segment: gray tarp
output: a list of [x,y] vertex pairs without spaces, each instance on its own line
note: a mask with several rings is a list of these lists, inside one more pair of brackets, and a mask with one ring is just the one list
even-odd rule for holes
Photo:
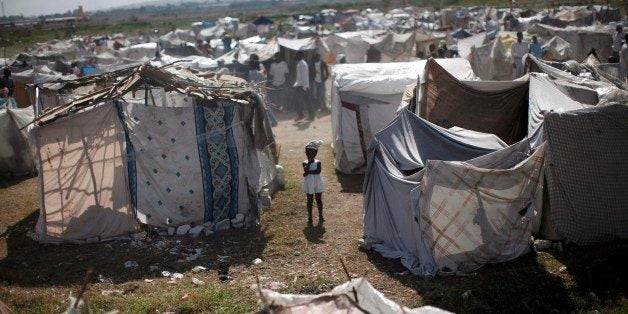
[[421,170],[429,160],[468,160],[500,149],[506,146],[500,139],[493,135],[458,129],[448,130],[427,122],[407,110],[402,110],[392,123],[375,135],[369,146],[367,158],[368,163],[364,183],[364,233],[367,237],[366,241],[377,251],[387,258],[401,258],[403,264],[414,272],[418,264],[420,244],[418,225],[415,221],[412,208],[413,200],[411,191],[418,188],[423,173]]
[[4,109],[0,110],[0,174],[5,175],[23,175],[33,173],[35,168],[29,149],[26,133],[19,130],[34,119],[32,107],[20,109]]
[[546,174],[550,205],[549,222],[557,234],[580,245],[600,243],[620,239],[628,239],[628,163],[626,157],[628,150],[628,106],[624,104],[610,105],[566,112],[554,112],[546,115],[544,125],[548,146],[546,160]]

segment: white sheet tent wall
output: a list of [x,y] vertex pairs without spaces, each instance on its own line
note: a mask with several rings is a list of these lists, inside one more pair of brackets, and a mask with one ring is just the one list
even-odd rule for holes
[[157,50],[157,43],[152,42],[152,43],[139,44],[124,48],[120,49],[119,54],[121,57],[133,60],[152,59],[154,58]]
[[[128,235],[138,230],[138,222],[157,227],[210,223],[215,231],[231,227],[251,226],[258,222],[260,208],[258,193],[273,180],[275,173],[274,160],[270,152],[272,137],[259,97],[247,102],[226,99],[210,100],[189,96],[176,103],[180,107],[161,107],[149,105],[146,101],[110,101],[72,115],[51,120],[31,132],[40,172],[39,180],[41,210],[36,232],[41,242],[83,242],[100,241]],[[144,78],[159,70],[137,70]],[[94,98],[103,93],[96,92]]]
[[412,60],[414,56],[413,53],[415,42],[415,35],[413,31],[405,34],[398,34],[393,32],[382,30],[371,30],[369,31],[361,31],[337,33],[332,34],[325,39],[327,45],[333,58],[340,54],[344,54],[347,63],[362,63],[366,62],[367,52],[371,46],[376,49],[381,53],[381,62],[406,62]]
[[542,46],[542,49],[547,52],[550,56],[551,60],[556,61],[562,61],[571,60],[572,56],[571,44],[565,40],[558,36],[554,36]]
[[485,45],[471,47],[471,51],[468,58],[473,69],[477,76],[483,80],[510,80],[512,77],[512,65],[510,61],[509,54],[500,39],[494,39]]
[[[394,119],[406,86],[415,83],[423,71],[426,60],[412,62],[400,63],[376,63],[335,65],[332,70],[332,78],[333,82],[331,95],[332,99],[332,144],[335,155],[334,166],[343,173],[358,173],[363,172],[366,165],[366,149],[373,135]],[[467,80],[474,80],[475,76],[468,62],[463,59],[440,59],[436,61],[456,77]]]
[[0,174],[5,175],[24,175],[34,173],[35,167],[29,148],[28,139],[26,134],[27,130],[19,131],[34,119],[33,109],[29,107],[18,109],[0,109]]

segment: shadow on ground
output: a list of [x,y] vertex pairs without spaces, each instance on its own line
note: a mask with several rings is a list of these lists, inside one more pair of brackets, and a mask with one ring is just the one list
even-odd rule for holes
[[36,175],[30,175],[28,176],[0,176],[0,189],[4,189],[9,188],[22,182],[30,179],[36,177]]
[[[37,243],[27,236],[27,232],[34,229],[38,216],[37,210],[7,230],[0,241],[6,241],[7,251],[6,257],[0,261],[0,282],[5,281],[11,285],[42,287],[82,283],[88,269],[92,268],[94,272],[93,280],[97,283],[99,275],[103,280],[116,284],[134,280],[158,277],[162,277],[161,270],[173,272],[185,272],[197,265],[201,265],[213,271],[218,270],[217,255],[230,255],[230,266],[251,265],[250,256],[261,256],[268,241],[273,237],[267,236],[266,228],[258,227],[225,231],[206,237],[193,238],[187,237],[166,237],[155,235],[149,235],[141,241],[124,240],[91,244],[66,244],[54,245]],[[203,248],[205,255],[193,261],[186,261],[184,253],[192,253],[197,248]],[[140,265],[135,268],[124,268],[125,261],[135,261]],[[159,266],[159,270],[150,272],[150,265]],[[171,248],[177,248],[178,254],[171,254]]]
[[336,176],[341,187],[340,193],[362,193],[363,187],[364,174],[344,174],[336,170]]
[[[470,277],[438,277],[431,279],[423,279],[408,273],[398,260],[386,259],[376,252],[372,251],[366,252],[368,258],[377,268],[411,289],[423,298],[423,303],[458,313],[489,312],[563,313],[585,308],[593,310],[616,304],[620,296],[626,297],[628,273],[623,266],[628,258],[628,244],[618,245],[579,247],[573,247],[559,253],[530,253],[509,262],[484,266]],[[600,299],[596,302],[587,296],[592,290]],[[560,269],[560,262],[567,266],[567,272],[555,271],[549,269]]]

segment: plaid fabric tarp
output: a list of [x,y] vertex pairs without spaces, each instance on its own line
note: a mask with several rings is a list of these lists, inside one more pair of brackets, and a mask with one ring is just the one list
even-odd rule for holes
[[612,105],[559,113],[553,112],[546,116],[544,124],[548,146],[546,173],[550,204],[550,220],[555,231],[561,236],[580,245],[592,244],[628,238],[628,160],[626,154],[628,150],[628,105]]
[[420,217],[419,221],[423,245],[426,249],[419,258],[424,269],[429,269],[433,276],[440,271],[472,271],[486,264],[502,262],[516,258],[529,250],[529,240],[534,224],[538,203],[539,179],[542,173],[545,145],[537,149],[532,155],[520,162],[527,143],[521,142],[508,148],[466,162],[444,161],[430,161],[427,166],[421,184],[421,193],[419,203]]

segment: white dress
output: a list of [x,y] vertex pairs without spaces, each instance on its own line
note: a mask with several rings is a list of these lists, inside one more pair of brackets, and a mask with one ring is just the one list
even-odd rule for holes
[[[306,194],[310,194],[321,193],[324,191],[323,179],[321,174],[309,174],[303,178],[302,188],[302,192]],[[308,166],[310,171],[315,171],[320,163],[320,161],[316,160]]]

